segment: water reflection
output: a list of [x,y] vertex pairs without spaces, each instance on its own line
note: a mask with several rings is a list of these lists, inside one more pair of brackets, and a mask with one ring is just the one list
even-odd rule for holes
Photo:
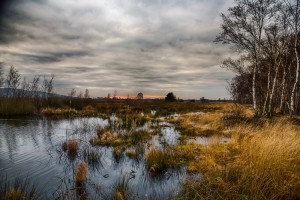
[[[68,191],[72,194],[76,193],[74,181],[75,168],[83,161],[89,162],[89,178],[85,188],[88,197],[100,195],[103,197],[112,197],[112,192],[117,181],[122,177],[126,177],[133,194],[138,198],[147,198],[151,196],[160,199],[165,199],[178,190],[181,179],[186,176],[184,167],[174,171],[169,170],[165,174],[155,177],[150,176],[145,167],[144,157],[145,153],[140,157],[136,159],[129,158],[123,150],[120,159],[115,158],[112,147],[102,146],[91,147],[89,141],[94,135],[97,127],[105,127],[109,125],[109,120],[98,118],[87,118],[50,120],[44,119],[0,119],[0,176],[6,176],[11,180],[20,176],[27,177],[30,182],[35,184],[40,194],[41,199],[60,197]],[[159,148],[163,148],[163,145],[174,145],[179,135],[174,126],[166,123],[152,124],[148,123],[139,128],[149,130],[154,126],[159,126],[159,135],[153,136],[150,142],[141,144],[145,152],[149,144],[153,145]],[[69,139],[75,139],[80,140],[80,147],[77,157],[72,158],[66,154],[62,149],[63,142]],[[84,157],[83,151],[90,148],[100,155],[99,162],[91,163]],[[114,115],[111,121],[115,124],[117,119]]]

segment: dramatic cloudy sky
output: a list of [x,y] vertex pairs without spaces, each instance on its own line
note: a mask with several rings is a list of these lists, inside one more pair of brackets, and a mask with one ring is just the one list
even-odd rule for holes
[[135,95],[140,91],[147,95],[159,95],[164,96],[169,92],[173,92],[181,98],[199,98],[203,96],[211,98],[229,97],[226,87],[226,80],[232,79],[232,73],[220,68],[221,61],[231,55],[228,47],[213,42],[216,36],[220,31],[220,13],[225,11],[232,4],[232,0],[7,0],[1,2],[0,17],[0,60],[7,70],[9,65],[15,66],[23,76],[30,80],[34,74],[46,75],[55,74],[55,91],[59,93],[67,93],[73,88],[80,90],[88,88],[93,96],[106,96],[116,90],[119,95]]

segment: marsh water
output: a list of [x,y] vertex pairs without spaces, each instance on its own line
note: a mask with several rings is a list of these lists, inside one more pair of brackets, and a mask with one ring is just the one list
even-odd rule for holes
[[[86,142],[95,132],[94,127],[99,126],[108,126],[110,121],[96,118],[64,119],[60,120],[18,118],[20,119],[1,119],[0,124],[0,176],[7,177],[8,181],[12,181],[17,177],[27,178],[29,182],[34,184],[38,192],[41,199],[52,199],[61,195],[67,190],[71,190],[74,176],[74,167],[81,161],[78,159],[68,159],[61,150],[62,143],[70,138],[86,138]],[[163,176],[155,177],[150,176],[145,167],[145,163],[143,159],[132,159],[124,155],[118,160],[113,157],[113,147],[108,147],[94,146],[93,148],[101,154],[101,159],[99,163],[89,167],[89,177],[87,185],[88,194],[94,196],[98,196],[110,198],[113,188],[117,181],[125,177],[128,181],[129,187],[137,197],[145,198],[150,197],[165,198],[177,191],[180,183],[186,176],[184,168],[174,171],[166,172]],[[161,148],[161,140],[174,144],[178,134],[171,124],[164,124],[161,128],[161,136],[154,136],[150,143],[158,148]],[[140,128],[147,128],[147,124]]]
[[[132,195],[137,199],[165,199],[177,194],[181,182],[188,178],[184,167],[167,171],[161,175],[152,177],[146,169],[144,155],[137,159],[131,159],[123,150],[122,155],[118,160],[113,154],[113,147],[107,146],[91,146],[89,141],[96,133],[96,127],[105,127],[114,125],[115,116],[112,117],[107,119],[97,118],[53,119],[39,118],[24,118],[0,119],[0,177],[6,177],[7,181],[13,181],[18,177],[25,178],[36,187],[39,199],[49,199],[60,198],[69,194],[74,193],[75,189],[74,181],[75,167],[85,159],[80,156],[71,159],[62,150],[62,146],[63,142],[69,139],[80,139],[81,143],[81,148],[91,148],[101,156],[100,161],[96,163],[89,164],[89,177],[85,188],[87,196],[96,199],[111,199],[116,187],[116,183],[125,180]],[[158,134],[152,136],[152,139],[142,144],[145,152],[150,148],[164,148],[165,144],[171,146],[177,144],[180,133],[176,130],[174,125],[166,122],[148,122],[141,126],[135,128],[144,129],[151,133],[153,127],[157,127]],[[208,142],[206,138],[198,138],[194,141],[204,144]]]

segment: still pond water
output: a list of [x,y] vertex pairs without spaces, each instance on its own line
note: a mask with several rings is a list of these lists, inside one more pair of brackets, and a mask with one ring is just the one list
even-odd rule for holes
[[[98,152],[101,157],[100,162],[93,165],[89,165],[89,177],[86,188],[87,197],[99,199],[111,199],[114,192],[114,188],[117,181],[124,179],[128,180],[128,185],[132,194],[138,199],[164,199],[176,195],[180,187],[180,183],[191,177],[186,174],[185,167],[182,167],[176,170],[170,170],[160,176],[151,177],[145,166],[144,155],[139,159],[135,159],[129,158],[123,151],[121,158],[117,160],[114,156],[112,147],[97,146],[91,146],[88,141],[96,135],[96,127],[108,127],[115,119],[89,118],[61,119],[59,120],[41,119],[15,118],[13,119],[0,119],[0,177],[6,177],[8,181],[12,181],[19,177],[26,178],[29,182],[35,186],[38,192],[39,199],[53,199],[61,197],[68,191],[74,194],[74,173],[75,167],[83,160],[80,157],[73,159],[68,158],[62,150],[62,143],[68,139],[81,139],[81,146],[86,146]],[[142,144],[146,150],[149,146],[156,148],[163,148],[163,145],[174,145],[178,142],[179,132],[175,131],[175,125],[164,122],[156,123],[147,122],[144,126],[136,128],[144,129],[151,132],[151,127],[158,126],[159,134],[153,136],[151,140]],[[203,144],[210,143],[206,138],[197,138],[196,142]]]
[[[48,120],[50,119],[0,119],[0,177],[6,177],[11,182],[18,177],[27,178],[29,182],[35,185],[41,199],[52,199],[60,196],[67,188],[72,189],[74,169],[79,163],[81,159],[72,160],[68,159],[61,151],[62,144],[66,139],[77,138],[86,138],[86,142],[90,138],[95,135],[95,127],[100,126],[104,127],[109,125],[109,120],[105,120],[100,118],[82,118],[78,119]],[[186,176],[184,168],[174,171],[170,171],[159,177],[151,177],[145,168],[144,159],[131,159],[124,154],[120,160],[116,160],[113,155],[113,147],[96,147],[89,147],[95,149],[102,155],[99,164],[89,167],[89,179],[87,185],[88,194],[92,196],[99,196],[110,199],[115,183],[123,177],[127,178],[129,186],[132,191],[137,197],[144,198],[150,197],[165,198],[177,192],[180,182],[184,180]],[[176,143],[176,139],[179,135],[173,125],[165,123],[161,128],[161,132],[160,136],[154,136],[152,140],[147,143],[161,149],[161,141],[169,143],[171,145]],[[148,128],[146,124],[143,128]]]

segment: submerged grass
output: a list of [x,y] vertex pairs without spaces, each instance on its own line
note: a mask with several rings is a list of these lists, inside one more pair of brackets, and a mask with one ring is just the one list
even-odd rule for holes
[[130,199],[130,192],[129,179],[125,176],[121,176],[116,182],[113,188],[113,199],[116,200],[121,200]]
[[0,199],[5,200],[17,200],[21,199],[28,200],[33,200],[38,198],[37,191],[36,193],[36,189],[34,186],[30,186],[28,179],[23,179],[19,177],[15,179],[13,183],[8,181],[7,178],[5,180],[2,176],[0,179]]
[[241,124],[235,127],[235,131],[229,144],[213,144],[203,148],[198,156],[198,162],[195,162],[194,169],[201,171],[203,175],[200,180],[194,181],[189,181],[183,184],[179,199],[300,199],[300,133],[297,125],[293,125],[288,119],[278,119],[277,120],[264,122],[259,126],[248,124]]
[[82,154],[84,158],[89,164],[94,165],[99,163],[101,158],[102,154],[97,151],[92,149],[93,148],[88,148],[84,149]]

